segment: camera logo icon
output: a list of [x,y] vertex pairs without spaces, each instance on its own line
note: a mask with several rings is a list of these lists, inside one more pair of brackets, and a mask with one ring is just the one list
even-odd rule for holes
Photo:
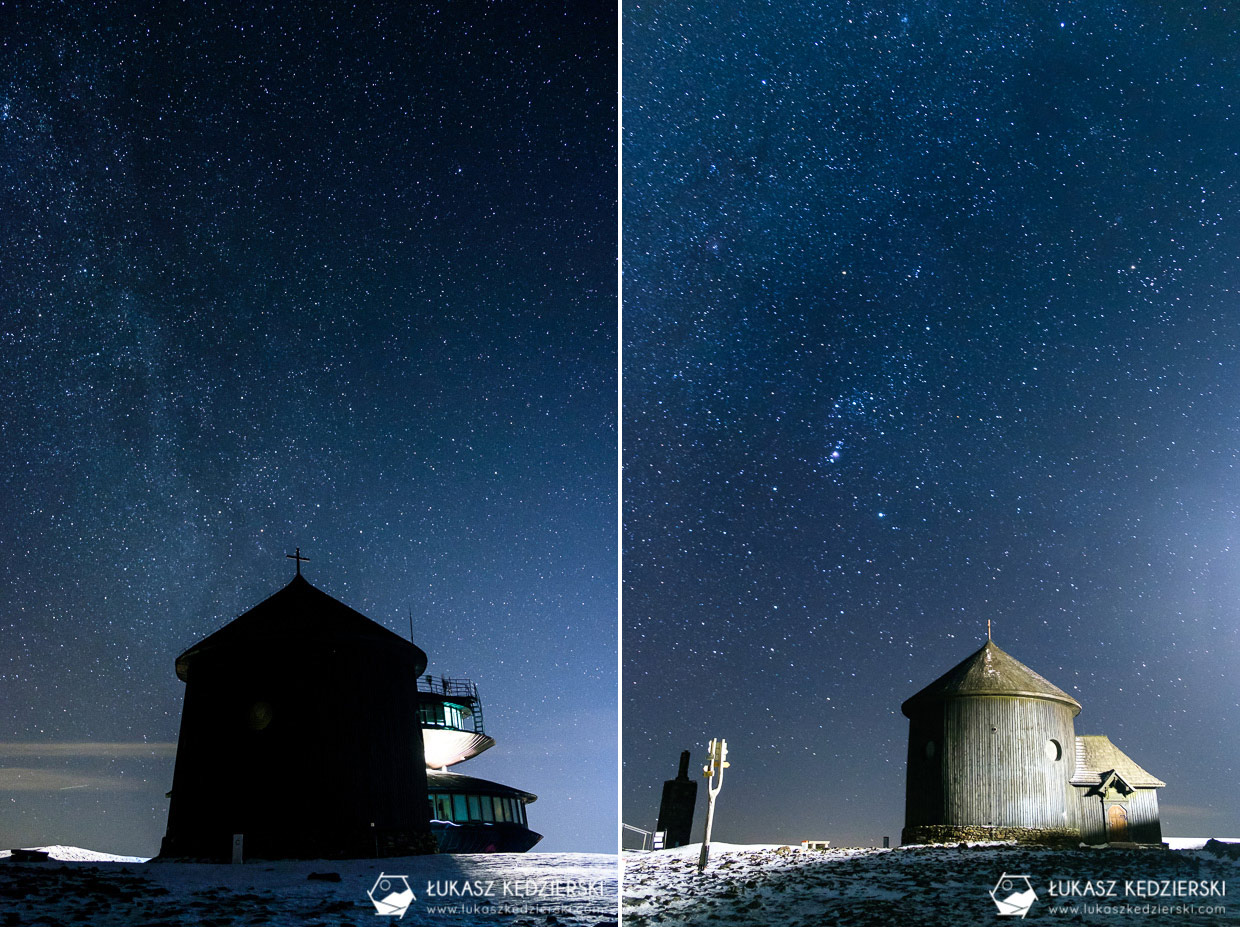
[[373,886],[367,894],[375,907],[377,915],[403,917],[410,905],[416,898],[406,875],[392,875],[381,873]]
[[1004,872],[995,886],[989,893],[997,907],[999,916],[1017,916],[1024,918],[1037,898],[1028,875],[1010,875]]

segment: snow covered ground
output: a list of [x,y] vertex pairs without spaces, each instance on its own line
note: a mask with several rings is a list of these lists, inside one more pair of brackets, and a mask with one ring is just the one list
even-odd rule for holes
[[[145,863],[148,858],[143,857],[125,856],[100,852],[78,847],[57,845],[36,848],[49,854],[50,859],[61,861],[100,861],[138,863]],[[0,850],[0,859],[12,857],[12,850]]]
[[[1066,850],[1008,845],[942,846],[887,849],[847,848],[816,851],[785,847],[714,845],[706,873],[697,873],[699,845],[624,857],[623,927],[690,927],[694,925],[748,925],[754,927],[815,927],[864,925],[938,927],[1004,923],[989,892],[996,890],[1001,900],[1036,897],[1024,920],[1006,923],[1082,925],[1240,925],[1240,853],[1202,849],[1090,849]],[[1218,891],[1220,886],[1227,895],[1200,897],[1201,891]]]
[[241,865],[115,862],[82,857],[91,853],[77,848],[49,847],[57,861],[26,863],[0,858],[0,927],[87,925],[118,927],[193,925],[225,927],[236,925],[393,927],[400,919],[379,916],[367,893],[374,889],[376,899],[404,893],[403,876],[415,896],[401,921],[419,926],[502,925],[516,927],[594,927],[617,924],[618,860],[613,854],[541,853],[420,856],[377,860],[252,862]]

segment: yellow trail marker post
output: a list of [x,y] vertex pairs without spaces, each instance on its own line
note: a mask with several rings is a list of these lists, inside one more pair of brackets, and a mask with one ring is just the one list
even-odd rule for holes
[[708,761],[704,768],[704,777],[708,779],[708,804],[702,848],[698,864],[699,872],[705,869],[709,855],[711,833],[716,797],[721,789],[723,770],[731,765],[726,761],[727,753],[726,740],[720,738],[710,740]]

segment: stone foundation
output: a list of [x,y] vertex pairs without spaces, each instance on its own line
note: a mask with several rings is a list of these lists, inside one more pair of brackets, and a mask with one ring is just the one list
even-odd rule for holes
[[1066,828],[1038,828],[971,825],[921,825],[903,828],[901,839],[901,845],[995,841],[1013,841],[1020,844],[1066,847],[1077,847],[1081,841],[1080,832]]

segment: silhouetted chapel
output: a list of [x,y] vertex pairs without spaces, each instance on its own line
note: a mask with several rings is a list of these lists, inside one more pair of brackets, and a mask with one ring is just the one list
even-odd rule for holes
[[417,685],[428,659],[420,648],[314,587],[301,576],[298,550],[296,576],[287,586],[180,654],[175,671],[186,686],[168,819],[160,857],[224,860],[230,858],[235,835],[241,835],[245,858],[352,858],[433,852]]

